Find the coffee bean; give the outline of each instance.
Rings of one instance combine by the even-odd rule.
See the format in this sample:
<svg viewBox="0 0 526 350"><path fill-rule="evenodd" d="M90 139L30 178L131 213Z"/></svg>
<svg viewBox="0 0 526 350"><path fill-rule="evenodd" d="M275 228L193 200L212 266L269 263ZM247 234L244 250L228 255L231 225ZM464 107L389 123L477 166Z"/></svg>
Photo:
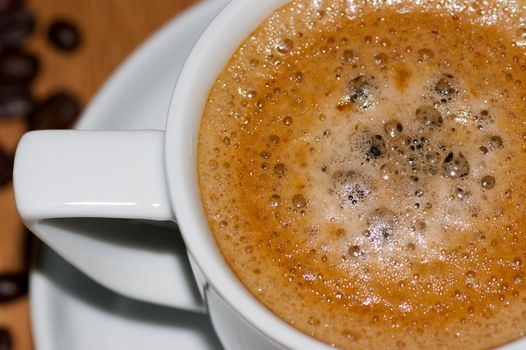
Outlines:
<svg viewBox="0 0 526 350"><path fill-rule="evenodd" d="M28 120L30 130L51 129L64 129L71 128L79 115L80 111L80 105L76 98L66 92L57 92L39 103L35 107L34 112L30 114Z"/></svg>
<svg viewBox="0 0 526 350"><path fill-rule="evenodd" d="M0 304L12 301L24 295L28 292L28 277L27 273L8 273L4 274L0 274Z"/></svg>
<svg viewBox="0 0 526 350"><path fill-rule="evenodd" d="M39 61L34 55L18 51L9 51L0 55L0 82L12 84L21 84L30 83L37 75L39 68Z"/></svg>
<svg viewBox="0 0 526 350"><path fill-rule="evenodd" d="M24 116L28 115L32 111L33 107L33 99L31 94L28 88L23 86L0 86L0 118Z"/></svg>
<svg viewBox="0 0 526 350"><path fill-rule="evenodd" d="M1 147L0 149L0 186L4 186L10 182L12 178L13 164L12 158L9 156L7 154Z"/></svg>
<svg viewBox="0 0 526 350"><path fill-rule="evenodd" d="M76 26L71 22L67 20L62 19L58 19L53 22L50 27L48 31L48 38L51 43L57 48L64 51L72 51L79 47L81 42L81 38L80 33Z"/></svg>
<svg viewBox="0 0 526 350"><path fill-rule="evenodd" d="M23 238L22 242L23 242L22 248L23 268L28 270L31 268L33 257L34 248L35 240L36 239L32 232L28 230L25 226L22 226L20 232Z"/></svg>
<svg viewBox="0 0 526 350"><path fill-rule="evenodd" d="M20 8L23 4L24 1L22 0L0 0L0 13L2 13L16 9Z"/></svg>
<svg viewBox="0 0 526 350"><path fill-rule="evenodd" d="M34 32L35 26L35 18L33 14L26 10L18 10L1 14L0 15L0 43L6 46L13 47L21 46L25 39L29 37Z"/></svg>
<svg viewBox="0 0 526 350"><path fill-rule="evenodd" d="M11 350L12 348L12 340L11 335L8 329L4 327L0 327L0 350Z"/></svg>

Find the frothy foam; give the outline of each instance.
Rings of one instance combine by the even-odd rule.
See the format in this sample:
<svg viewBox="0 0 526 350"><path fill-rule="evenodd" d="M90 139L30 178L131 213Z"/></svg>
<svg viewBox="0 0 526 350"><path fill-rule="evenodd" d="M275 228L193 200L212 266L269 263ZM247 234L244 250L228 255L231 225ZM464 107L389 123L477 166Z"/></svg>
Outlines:
<svg viewBox="0 0 526 350"><path fill-rule="evenodd" d="M341 1L297 0L278 10L247 38L225 68L210 93L202 123L198 153L198 171L204 206L213 232L225 258L247 288L273 312L303 332L341 348L488 348L516 339L526 330L525 268L526 234L525 201L526 163L526 61L522 9L514 2L494 4L463 1L422 2L393 1L382 4Z"/></svg>

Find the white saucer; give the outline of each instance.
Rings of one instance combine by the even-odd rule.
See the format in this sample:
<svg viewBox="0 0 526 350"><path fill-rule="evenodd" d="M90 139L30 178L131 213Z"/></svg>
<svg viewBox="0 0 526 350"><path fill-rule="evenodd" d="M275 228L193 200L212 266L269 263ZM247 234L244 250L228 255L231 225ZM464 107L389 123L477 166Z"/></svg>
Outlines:
<svg viewBox="0 0 526 350"><path fill-rule="evenodd" d="M120 349L133 350L154 349L158 350L169 349L214 350L222 348L206 315L157 306L136 301L116 294L98 285L73 267L47 247L40 244L31 274L31 292L30 296L33 332L37 350L110 350ZM191 47L206 26L225 4L227 0L209 0L200 4L168 24L137 50L112 77L100 92L86 111L78 125L81 129L164 129L166 112L174 82Z"/></svg>

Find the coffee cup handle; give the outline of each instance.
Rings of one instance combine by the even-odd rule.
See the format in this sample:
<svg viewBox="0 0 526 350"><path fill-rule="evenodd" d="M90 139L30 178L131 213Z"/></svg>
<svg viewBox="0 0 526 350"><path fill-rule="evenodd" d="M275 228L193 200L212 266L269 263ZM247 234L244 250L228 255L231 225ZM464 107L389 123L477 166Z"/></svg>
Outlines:
<svg viewBox="0 0 526 350"><path fill-rule="evenodd" d="M84 221L88 218L151 220L157 222L175 221L168 194L164 170L164 132L151 130L137 131L100 131L65 130L61 131L36 131L25 134L20 141L16 152L14 168L14 188L17 208L25 224L40 238L76 267L103 285L121 294L144 301L196 311L204 311L204 306L191 275L184 247L182 254L176 255L176 276L166 276L163 269L154 271L143 271L147 281L140 279L142 266L132 268L113 262L111 256L103 256L111 250L102 251L96 241L101 239L100 235L88 239L60 229L60 222ZM154 227L148 235L155 236ZM175 227L173 235L179 234ZM97 254L86 254L90 250Z"/></svg>

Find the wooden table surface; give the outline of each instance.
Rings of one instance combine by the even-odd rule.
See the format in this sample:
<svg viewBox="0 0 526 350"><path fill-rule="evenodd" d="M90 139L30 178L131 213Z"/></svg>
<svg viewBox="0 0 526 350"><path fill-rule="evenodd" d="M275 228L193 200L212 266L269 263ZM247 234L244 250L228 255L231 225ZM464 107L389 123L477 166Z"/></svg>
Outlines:
<svg viewBox="0 0 526 350"><path fill-rule="evenodd" d="M87 104L109 75L126 57L135 48L154 31L164 23L197 1L195 0L26 0L27 5L37 16L37 31L26 44L27 50L38 55L41 61L41 70L34 87L35 96L41 97L59 89L66 89L77 95L83 105ZM12 186L0 188L0 272L15 272L24 268L23 248L25 232L15 209ZM0 326L7 326L12 332L14 350L26 350L34 348L31 335L28 299L23 298L15 302L5 305L0 305ZM78 25L83 36L83 44L79 50L72 53L62 53L50 46L45 37L45 31L51 21L56 18L70 19ZM8 150L14 152L18 139L26 129L22 120L0 121L0 144Z"/></svg>

